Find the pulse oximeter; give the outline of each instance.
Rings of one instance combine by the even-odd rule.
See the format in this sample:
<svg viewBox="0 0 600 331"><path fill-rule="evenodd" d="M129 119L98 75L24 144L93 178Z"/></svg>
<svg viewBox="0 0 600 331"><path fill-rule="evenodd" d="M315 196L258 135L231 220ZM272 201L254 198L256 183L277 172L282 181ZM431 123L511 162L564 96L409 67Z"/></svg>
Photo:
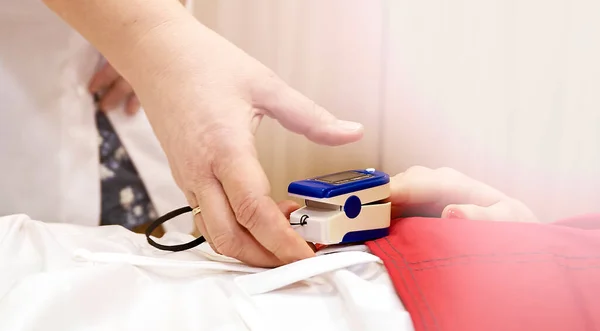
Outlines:
<svg viewBox="0 0 600 331"><path fill-rule="evenodd" d="M296 231L308 242L327 245L353 243L371 240L387 236L389 231L391 212L391 202L384 202L390 195L390 177L385 173L371 169L345 171L309 179L292 182L288 187L288 195L305 199L305 206L293 212L290 216L290 222Z"/></svg>

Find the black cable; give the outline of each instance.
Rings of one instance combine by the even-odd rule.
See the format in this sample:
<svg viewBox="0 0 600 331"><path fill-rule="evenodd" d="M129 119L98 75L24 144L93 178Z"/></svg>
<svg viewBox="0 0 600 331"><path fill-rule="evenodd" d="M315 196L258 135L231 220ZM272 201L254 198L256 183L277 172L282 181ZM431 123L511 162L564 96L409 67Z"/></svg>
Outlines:
<svg viewBox="0 0 600 331"><path fill-rule="evenodd" d="M291 223L289 224L293 226L296 225L303 226L307 224L306 218L307 219L310 217L307 215L302 215L300 219L300 222L296 223L289 222Z"/></svg>
<svg viewBox="0 0 600 331"><path fill-rule="evenodd" d="M172 211L160 217L151 223L146 230L145 233L148 243L152 246L161 250L176 252L181 251L187 250L195 247L201 244L206 241L202 235L194 240L184 244L174 245L163 245L158 243L151 239L151 233L155 230L161 225L166 222L182 214L192 211L192 207L187 206ZM296 223L290 223L290 225L298 225L303 226L307 224L308 215L302 215L300 222Z"/></svg>
<svg viewBox="0 0 600 331"><path fill-rule="evenodd" d="M160 217L151 223L145 232L146 237L149 244L154 247L163 250L176 252L190 249L199 245L206 241L204 237L201 236L190 242L184 244L174 245L163 245L156 242L150 238L151 235L154 230L167 221L182 214L192 211L192 208L188 206L174 210Z"/></svg>

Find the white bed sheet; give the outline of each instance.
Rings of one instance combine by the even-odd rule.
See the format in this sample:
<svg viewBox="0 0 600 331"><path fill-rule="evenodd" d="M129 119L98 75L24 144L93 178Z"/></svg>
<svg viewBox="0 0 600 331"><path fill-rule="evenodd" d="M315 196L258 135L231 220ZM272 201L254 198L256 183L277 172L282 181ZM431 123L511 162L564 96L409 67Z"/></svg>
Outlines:
<svg viewBox="0 0 600 331"><path fill-rule="evenodd" d="M188 251L175 253L160 251L148 245L144 237L117 226L101 227L86 227L67 224L51 224L33 220L24 215L0 217L0 330L203 330L409 330L413 330L410 317L397 297L384 267L376 256L362 251L336 252L271 270L249 267L231 259L225 259L213 252L207 244ZM189 235L169 232L160 243L178 243L192 239Z"/></svg>

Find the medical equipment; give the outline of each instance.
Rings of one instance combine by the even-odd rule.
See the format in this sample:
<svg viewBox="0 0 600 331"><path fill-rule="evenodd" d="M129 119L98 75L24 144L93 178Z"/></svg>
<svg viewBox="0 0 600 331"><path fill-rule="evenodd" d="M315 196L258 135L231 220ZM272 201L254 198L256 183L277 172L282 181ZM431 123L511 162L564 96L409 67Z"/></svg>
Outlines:
<svg viewBox="0 0 600 331"><path fill-rule="evenodd" d="M294 228L306 241L325 245L352 243L376 239L388 235L389 231L391 212L391 202L384 202L390 195L389 176L385 173L370 168L365 170L353 170L340 172L314 178L292 182L288 188L288 195L305 199L305 206L291 213L290 222Z"/></svg>
<svg viewBox="0 0 600 331"><path fill-rule="evenodd" d="M340 172L314 178L292 182L288 188L288 194L305 199L305 206L293 212L290 218L290 222L298 233L308 242L325 245L355 243L380 238L388 235L390 226L391 202L382 202L390 196L389 176L385 173L370 168L365 170L353 170ZM201 236L190 242L173 246L156 243L151 237L151 233L165 222L184 213L193 211L192 207L182 207L160 217L150 224L146 230L146 236L148 243L158 249L170 251L181 251L190 249L203 243L205 239Z"/></svg>

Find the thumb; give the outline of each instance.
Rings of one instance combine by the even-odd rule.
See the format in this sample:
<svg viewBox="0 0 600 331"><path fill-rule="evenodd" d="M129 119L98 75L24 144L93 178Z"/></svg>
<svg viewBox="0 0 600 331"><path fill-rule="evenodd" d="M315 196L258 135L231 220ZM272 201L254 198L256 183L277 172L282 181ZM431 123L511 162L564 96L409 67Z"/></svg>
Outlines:
<svg viewBox="0 0 600 331"><path fill-rule="evenodd" d="M282 126L291 131L305 136L310 140L319 144L335 146L354 142L362 138L364 129L362 124L338 119L332 114L299 92L278 79L273 79L269 84L269 86L256 91L254 101L254 106L260 109L268 116L277 120Z"/></svg>
<svg viewBox="0 0 600 331"><path fill-rule="evenodd" d="M452 204L445 207L442 213L442 218L460 218L473 220L494 221L528 222L537 223L539 221L533 212L525 205L520 201L513 199L505 199L507 200L502 200L488 207L484 207L472 204Z"/></svg>
<svg viewBox="0 0 600 331"><path fill-rule="evenodd" d="M483 221L517 221L516 216L510 208L501 202L500 202L493 205L486 207L470 204L452 204L445 207L442 213L442 218L453 218L474 220Z"/></svg>

